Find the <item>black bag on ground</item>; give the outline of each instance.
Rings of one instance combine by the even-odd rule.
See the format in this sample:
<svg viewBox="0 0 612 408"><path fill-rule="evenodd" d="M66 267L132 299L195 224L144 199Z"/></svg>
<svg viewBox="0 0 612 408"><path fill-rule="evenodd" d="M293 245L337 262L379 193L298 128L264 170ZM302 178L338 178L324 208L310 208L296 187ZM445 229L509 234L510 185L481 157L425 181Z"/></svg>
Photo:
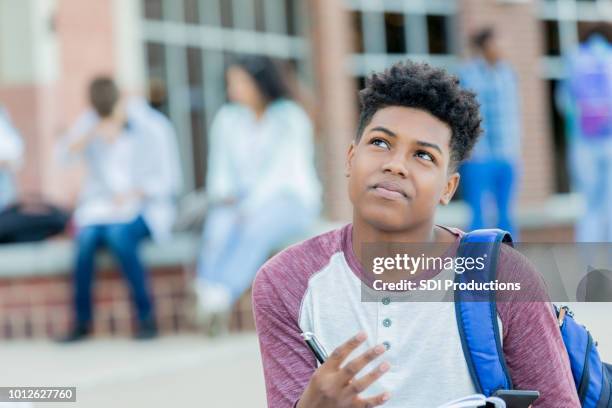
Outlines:
<svg viewBox="0 0 612 408"><path fill-rule="evenodd" d="M63 232L70 218L69 213L62 209L56 206L37 200L35 201L19 202L11 205L0 212L0 244L40 241Z"/></svg>

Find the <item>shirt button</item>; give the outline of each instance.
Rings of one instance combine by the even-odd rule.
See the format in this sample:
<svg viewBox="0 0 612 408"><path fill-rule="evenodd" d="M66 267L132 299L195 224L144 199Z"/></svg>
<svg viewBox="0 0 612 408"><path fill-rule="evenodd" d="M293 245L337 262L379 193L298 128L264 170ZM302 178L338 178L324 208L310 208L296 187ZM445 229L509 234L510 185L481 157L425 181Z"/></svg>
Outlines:
<svg viewBox="0 0 612 408"><path fill-rule="evenodd" d="M391 301L392 300L388 297L384 297L382 300L382 304L385 305L389 305Z"/></svg>
<svg viewBox="0 0 612 408"><path fill-rule="evenodd" d="M389 350L391 346L390 342L386 341L385 341L382 343L383 345L386 349L387 350Z"/></svg>
<svg viewBox="0 0 612 408"><path fill-rule="evenodd" d="M387 318L383 320L383 323L382 321L384 327L390 327L392 323L390 319L388 318Z"/></svg>

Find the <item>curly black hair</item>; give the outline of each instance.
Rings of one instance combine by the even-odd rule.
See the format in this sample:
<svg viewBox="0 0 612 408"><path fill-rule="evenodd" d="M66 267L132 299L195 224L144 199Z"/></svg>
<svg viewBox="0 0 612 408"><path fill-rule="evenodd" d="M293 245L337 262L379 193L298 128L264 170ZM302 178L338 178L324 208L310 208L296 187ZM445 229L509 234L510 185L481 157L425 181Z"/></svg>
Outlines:
<svg viewBox="0 0 612 408"><path fill-rule="evenodd" d="M448 73L444 69L433 67L427 63L417 63L410 61L396 63L382 73L373 73L366 81L366 87L359 92L361 109L356 139L358 143L365 128L377 111L386 107L395 106L410 107L427 111L450 127L452 133L450 143L452 167L456 168L468 155L481 132L481 119L479 111L479 106L474 93L459 86L459 81L457 77Z"/></svg>

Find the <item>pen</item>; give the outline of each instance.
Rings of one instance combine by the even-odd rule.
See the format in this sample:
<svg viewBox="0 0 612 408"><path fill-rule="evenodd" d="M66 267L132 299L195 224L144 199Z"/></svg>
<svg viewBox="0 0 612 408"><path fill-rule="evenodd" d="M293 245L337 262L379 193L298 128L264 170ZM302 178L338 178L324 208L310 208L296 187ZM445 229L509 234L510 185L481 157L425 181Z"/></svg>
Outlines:
<svg viewBox="0 0 612 408"><path fill-rule="evenodd" d="M320 364L324 363L328 357L327 353L321 343L319 342L314 333L310 332L303 332L302 336L304 340L313 353Z"/></svg>

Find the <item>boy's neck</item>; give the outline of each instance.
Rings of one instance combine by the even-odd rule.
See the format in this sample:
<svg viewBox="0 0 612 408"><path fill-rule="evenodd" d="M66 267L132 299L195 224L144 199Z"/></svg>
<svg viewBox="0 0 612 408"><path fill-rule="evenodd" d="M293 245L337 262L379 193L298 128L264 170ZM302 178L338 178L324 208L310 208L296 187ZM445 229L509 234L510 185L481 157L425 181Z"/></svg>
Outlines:
<svg viewBox="0 0 612 408"><path fill-rule="evenodd" d="M353 217L352 240L353 250L358 259L361 259L361 248L363 243L414 243L453 242L455 238L450 232L444 230L440 231L436 231L435 225L433 219L403 231L385 231L378 229L365 221L355 214Z"/></svg>
<svg viewBox="0 0 612 408"><path fill-rule="evenodd" d="M416 226L410 229L401 231L384 231L377 228L358 217L353 217L353 242L359 241L359 243L366 242L372 243L377 242L417 243L436 242L436 237L434 224L433 220Z"/></svg>

